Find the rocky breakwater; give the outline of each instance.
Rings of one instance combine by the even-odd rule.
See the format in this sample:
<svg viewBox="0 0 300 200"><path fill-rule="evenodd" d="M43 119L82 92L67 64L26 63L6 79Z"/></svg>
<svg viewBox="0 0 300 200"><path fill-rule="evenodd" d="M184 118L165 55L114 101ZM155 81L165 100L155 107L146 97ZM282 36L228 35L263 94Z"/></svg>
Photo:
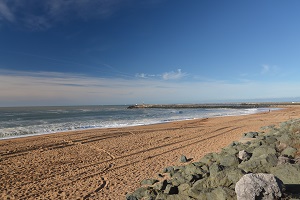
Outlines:
<svg viewBox="0 0 300 200"><path fill-rule="evenodd" d="M274 126L263 127L261 132L255 132L245 133L243 138L239 142L235 142L224 148L218 153L209 153L197 162L192 162L179 166L169 166L164 169L158 174L157 178L147 179L141 182L142 186L132 193L126 195L126 200L183 200L195 199L208 200L225 200L236 199L240 200L271 199L300 199L300 119L281 123L278 128ZM181 155L179 162L187 162L190 160Z"/></svg>

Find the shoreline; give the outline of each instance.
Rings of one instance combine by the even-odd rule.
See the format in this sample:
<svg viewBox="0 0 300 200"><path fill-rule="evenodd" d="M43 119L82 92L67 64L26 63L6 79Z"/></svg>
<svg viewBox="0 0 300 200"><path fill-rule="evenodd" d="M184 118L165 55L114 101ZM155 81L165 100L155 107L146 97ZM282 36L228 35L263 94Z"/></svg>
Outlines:
<svg viewBox="0 0 300 200"><path fill-rule="evenodd" d="M192 120L199 120L207 118L223 117L232 116L238 116L249 115L259 113L268 112L266 111L259 111L255 113L242 114L238 114L214 116L205 116L200 118L180 119L176 120L176 119L168 121L162 122L163 121L152 123L146 124L142 124L138 125L136 124L123 126L105 127L99 127L83 128L73 129L69 130L57 131L50 132L36 133L21 135L16 135L5 137L0 137L0 141L3 140L16 139L18 138L31 137L43 135L54 134L61 133L65 133L77 131L93 130L102 129L121 128L132 127L149 126L159 124L163 124L176 122ZM229 108L224 107L220 108L211 108L212 109L258 109L256 108ZM259 107L257 108L264 109L274 109L273 111L282 109L283 108L273 107ZM184 108L187 109L191 109L194 107L187 107L189 108ZM174 109L179 109L179 107L175 107ZM151 108L157 108L155 107L148 107ZM167 109L170 109L166 107L164 107ZM210 108L206 108L209 109L211 109Z"/></svg>
<svg viewBox="0 0 300 200"><path fill-rule="evenodd" d="M279 123L294 118L300 118L300 106L283 106L281 110L247 115L219 117L204 119L189 120L160 124L131 127L88 130L58 133L13 139L0 140L0 157L1 161L0 184L0 196L21 199L49 198L54 199L74 199L78 198L93 199L124 199L127 192L132 192L140 186L140 181L147 178L155 177L164 167L172 165L180 165L179 158L181 154L186 155L194 163L207 153L219 151L233 141L240 139L243 133L253 131L259 131L261 127Z"/></svg>

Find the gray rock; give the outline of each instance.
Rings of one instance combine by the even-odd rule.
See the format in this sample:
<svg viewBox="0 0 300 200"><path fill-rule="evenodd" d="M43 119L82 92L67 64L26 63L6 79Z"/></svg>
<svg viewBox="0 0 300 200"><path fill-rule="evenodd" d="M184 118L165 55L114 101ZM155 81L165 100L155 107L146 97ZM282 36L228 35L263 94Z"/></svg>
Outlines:
<svg viewBox="0 0 300 200"><path fill-rule="evenodd" d="M217 157L216 153L209 153L207 154L198 161L201 162L209 166L214 162L216 162L216 157Z"/></svg>
<svg viewBox="0 0 300 200"><path fill-rule="evenodd" d="M188 193L191 188L191 186L189 184L185 183L178 186L178 193L184 195L188 196Z"/></svg>
<svg viewBox="0 0 300 200"><path fill-rule="evenodd" d="M292 147L288 147L284 149L281 153L281 155L289 157L294 158L297 151L298 150Z"/></svg>
<svg viewBox="0 0 300 200"><path fill-rule="evenodd" d="M174 168L172 166L168 166L170 167L167 167L163 169L163 173L169 173L174 172Z"/></svg>
<svg viewBox="0 0 300 200"><path fill-rule="evenodd" d="M126 196L126 200L140 200L138 198L131 194L131 195Z"/></svg>
<svg viewBox="0 0 300 200"><path fill-rule="evenodd" d="M181 155L180 159L180 163L181 162L183 163L188 162L188 160L186 156L185 155Z"/></svg>
<svg viewBox="0 0 300 200"><path fill-rule="evenodd" d="M276 152L275 148L270 147L270 146L263 145L255 149L254 150L252 154L252 157L258 157L265 154L276 154Z"/></svg>
<svg viewBox="0 0 300 200"><path fill-rule="evenodd" d="M172 177L171 182L173 186L179 186L179 185L184 183L189 181L187 181L188 178L183 174L179 172L175 173Z"/></svg>
<svg viewBox="0 0 300 200"><path fill-rule="evenodd" d="M238 156L239 159L243 161L246 161L250 159L251 157L251 153L250 155L247 151L243 150L241 151L239 151Z"/></svg>
<svg viewBox="0 0 300 200"><path fill-rule="evenodd" d="M147 188L141 187L142 188L138 188L134 193L126 195L126 200L136 200L140 199L144 197L147 191Z"/></svg>
<svg viewBox="0 0 300 200"><path fill-rule="evenodd" d="M154 185L154 189L159 190L161 191L165 189L168 184L168 181L167 180L163 180L163 181L158 183Z"/></svg>
<svg viewBox="0 0 300 200"><path fill-rule="evenodd" d="M224 170L220 171L215 174L210 176L203 182L201 184L199 183L198 187L207 188L205 189L212 188L216 188L220 186L223 187L230 187L236 183L244 174L242 171L242 170L235 168L225 168Z"/></svg>
<svg viewBox="0 0 300 200"><path fill-rule="evenodd" d="M177 194L178 192L178 188L172 185L168 184L165 189L164 192L166 194Z"/></svg>
<svg viewBox="0 0 300 200"><path fill-rule="evenodd" d="M166 200L194 200L188 196L179 194L174 194L176 195L171 195L167 196Z"/></svg>
<svg viewBox="0 0 300 200"><path fill-rule="evenodd" d="M210 167L209 170L210 176L214 176L220 171L222 171L222 167L218 164L217 163L213 163Z"/></svg>
<svg viewBox="0 0 300 200"><path fill-rule="evenodd" d="M237 151L237 146L232 147L228 146L230 147L226 147L222 149L222 155L226 154L229 155L234 155L238 153L239 151L238 149Z"/></svg>
<svg viewBox="0 0 300 200"><path fill-rule="evenodd" d="M288 145L290 145L292 141L292 139L290 135L289 134L285 134L276 139L282 143L284 143Z"/></svg>
<svg viewBox="0 0 300 200"><path fill-rule="evenodd" d="M274 144L278 141L277 140L274 136L266 136L265 140L268 145L273 145L271 146L276 145Z"/></svg>
<svg viewBox="0 0 300 200"><path fill-rule="evenodd" d="M235 200L236 198L236 196L235 191L225 187L219 187L215 189L211 192L209 193L207 193L207 199L212 200Z"/></svg>
<svg viewBox="0 0 300 200"><path fill-rule="evenodd" d="M254 138L258 136L260 134L257 132L247 132L249 133L244 133L244 136L242 137L249 138Z"/></svg>
<svg viewBox="0 0 300 200"><path fill-rule="evenodd" d="M157 182L159 181L155 179L145 179L141 181L141 185L152 185L156 183Z"/></svg>
<svg viewBox="0 0 300 200"><path fill-rule="evenodd" d="M277 165L279 165L291 163L291 159L287 157L283 156L279 156L278 158L278 162Z"/></svg>
<svg viewBox="0 0 300 200"><path fill-rule="evenodd" d="M277 165L277 166L270 169L270 172L280 179L284 184L300 184L300 165L296 164L285 164L281 165Z"/></svg>
<svg viewBox="0 0 300 200"><path fill-rule="evenodd" d="M280 199L282 195L282 184L276 179L274 175L270 174L265 174L261 173L255 174L250 173L252 174L247 174L245 175L236 183L235 190L237 197L238 200L253 200L258 199L271 200Z"/></svg>
<svg viewBox="0 0 300 200"><path fill-rule="evenodd" d="M198 166L193 163L189 163L191 164L186 165L184 169L183 170L185 174L193 174L191 175L196 174L203 174L206 172L203 172L202 168Z"/></svg>
<svg viewBox="0 0 300 200"><path fill-rule="evenodd" d="M282 152L285 148L287 148L288 145L284 143L280 142L278 142L276 146L278 152Z"/></svg>
<svg viewBox="0 0 300 200"><path fill-rule="evenodd" d="M278 161L278 158L273 154L270 154L266 155L262 155L258 157L255 157L252 155L251 159L247 161L243 162L238 165L238 167L248 173L248 172L259 173L268 173L270 172L270 168L276 166Z"/></svg>
<svg viewBox="0 0 300 200"><path fill-rule="evenodd" d="M225 156L220 159L220 163L221 165L227 167L232 166L236 166L240 163L239 162L238 158L234 155L229 155Z"/></svg>

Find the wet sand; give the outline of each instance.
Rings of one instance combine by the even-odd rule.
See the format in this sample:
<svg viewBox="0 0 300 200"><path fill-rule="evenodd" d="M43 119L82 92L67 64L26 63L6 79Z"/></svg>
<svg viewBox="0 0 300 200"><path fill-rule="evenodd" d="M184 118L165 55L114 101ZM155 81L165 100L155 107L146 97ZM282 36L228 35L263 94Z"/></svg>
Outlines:
<svg viewBox="0 0 300 200"><path fill-rule="evenodd" d="M300 106L292 106L282 110L243 116L223 117L185 121L163 124L122 128L99 129L52 134L15 139L0 140L0 199L120 199L125 199L126 192L131 192L140 185L140 181L146 178L157 178L157 174L161 172L164 167L172 165L180 165L179 158L183 154L192 159L191 162L195 162L207 153L218 151L232 142L240 139L243 133L253 131L260 131L261 126L275 125L290 119L300 118Z"/></svg>

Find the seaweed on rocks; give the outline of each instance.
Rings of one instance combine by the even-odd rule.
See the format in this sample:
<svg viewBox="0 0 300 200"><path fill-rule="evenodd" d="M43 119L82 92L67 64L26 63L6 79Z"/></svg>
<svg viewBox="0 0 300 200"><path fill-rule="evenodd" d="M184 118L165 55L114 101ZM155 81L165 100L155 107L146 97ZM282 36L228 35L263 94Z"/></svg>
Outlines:
<svg viewBox="0 0 300 200"><path fill-rule="evenodd" d="M255 199L299 199L300 197L300 119L283 122L278 127L274 126L263 127L261 132L251 132L245 133L241 141L232 143L228 146L224 148L218 153L209 153L196 162L190 162L185 156L181 156L180 162L186 163L184 166L169 166L162 170L159 177L170 177L162 180L150 179L142 180L142 187L137 189L133 193L126 195L126 200L139 200L143 199L154 200L189 199L193 200L198 199L214 199L219 200L244 199L240 196L251 196ZM255 195L249 193L238 196L235 191L241 191L235 187L240 180L247 180L246 175L250 177L263 177L267 179L271 177L273 185L267 183L258 186ZM275 193L268 193L265 191L270 191ZM253 187L256 188L255 181ZM270 187L275 189L270 190ZM276 185L277 181L278 187Z"/></svg>

